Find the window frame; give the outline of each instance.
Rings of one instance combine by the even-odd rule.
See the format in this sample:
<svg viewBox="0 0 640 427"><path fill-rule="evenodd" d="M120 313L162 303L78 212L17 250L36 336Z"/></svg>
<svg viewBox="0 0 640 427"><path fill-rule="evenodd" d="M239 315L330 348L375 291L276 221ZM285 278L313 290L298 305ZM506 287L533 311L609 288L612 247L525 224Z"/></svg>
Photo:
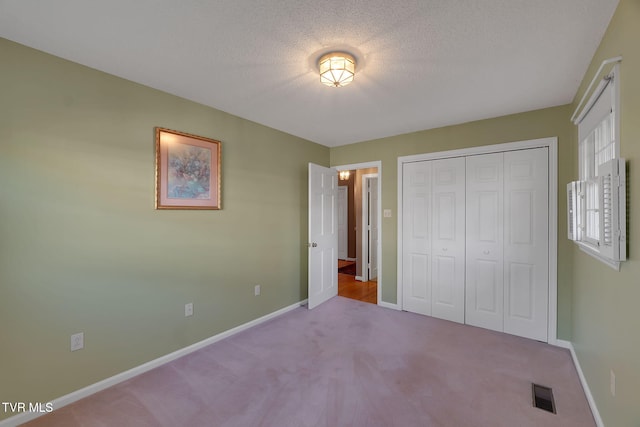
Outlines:
<svg viewBox="0 0 640 427"><path fill-rule="evenodd" d="M600 204L598 167L605 162L597 163L598 154L604 149L597 150L596 132L602 132L601 126L609 118L608 126L611 136L609 143L603 148L608 150L608 145L613 144L613 153L610 153L610 159L620 159L620 80L619 63L616 63L611 70L602 80L587 102L574 122L578 129L578 169L581 190L576 196L581 198L581 207L577 215L576 227L580 227L581 232L576 234L580 236L574 241L582 251L615 269L619 270L620 262L602 254L599 248L602 237L599 222L602 208ZM605 106L610 107L610 114L603 113L603 105L597 105L602 96L609 99ZM594 237L594 229L599 234ZM593 140L589 144L588 139Z"/></svg>

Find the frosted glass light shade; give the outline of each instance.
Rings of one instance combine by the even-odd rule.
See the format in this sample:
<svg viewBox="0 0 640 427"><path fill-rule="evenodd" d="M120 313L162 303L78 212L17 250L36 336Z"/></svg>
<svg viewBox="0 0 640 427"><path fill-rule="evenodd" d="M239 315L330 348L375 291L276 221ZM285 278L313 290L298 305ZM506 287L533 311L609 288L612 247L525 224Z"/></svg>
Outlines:
<svg viewBox="0 0 640 427"><path fill-rule="evenodd" d="M346 86L353 81L355 72L355 60L353 56L349 54L340 52L333 52L322 56L319 61L320 81L327 86L338 87Z"/></svg>

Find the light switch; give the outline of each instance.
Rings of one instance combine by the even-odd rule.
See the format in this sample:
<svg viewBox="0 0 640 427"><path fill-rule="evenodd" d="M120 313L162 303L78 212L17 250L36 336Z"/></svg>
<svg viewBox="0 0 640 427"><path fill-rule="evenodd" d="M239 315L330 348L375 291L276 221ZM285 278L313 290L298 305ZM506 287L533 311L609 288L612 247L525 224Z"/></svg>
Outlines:
<svg viewBox="0 0 640 427"><path fill-rule="evenodd" d="M383 215L385 218L389 218L393 216L392 215L391 209L384 209L383 211Z"/></svg>

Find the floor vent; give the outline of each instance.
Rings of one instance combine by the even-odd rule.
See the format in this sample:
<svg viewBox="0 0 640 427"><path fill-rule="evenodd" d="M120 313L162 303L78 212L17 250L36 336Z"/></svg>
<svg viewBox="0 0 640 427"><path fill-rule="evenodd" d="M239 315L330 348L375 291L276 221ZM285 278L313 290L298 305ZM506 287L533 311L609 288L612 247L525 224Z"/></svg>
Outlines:
<svg viewBox="0 0 640 427"><path fill-rule="evenodd" d="M552 389L551 388L532 383L533 405L536 407L555 414L556 412Z"/></svg>

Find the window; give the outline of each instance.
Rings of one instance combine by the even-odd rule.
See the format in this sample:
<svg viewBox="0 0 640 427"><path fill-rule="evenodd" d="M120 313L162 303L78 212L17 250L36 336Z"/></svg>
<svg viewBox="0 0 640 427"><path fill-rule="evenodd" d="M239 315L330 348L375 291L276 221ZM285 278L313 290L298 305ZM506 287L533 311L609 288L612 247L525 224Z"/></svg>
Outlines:
<svg viewBox="0 0 640 427"><path fill-rule="evenodd" d="M567 187L569 238L577 242L584 251L619 270L619 261L626 259L626 246L625 235L626 229L625 168L624 159L620 159L619 134L619 68L616 64L612 71L600 83L574 122L578 127L578 147L579 181L570 183Z"/></svg>

